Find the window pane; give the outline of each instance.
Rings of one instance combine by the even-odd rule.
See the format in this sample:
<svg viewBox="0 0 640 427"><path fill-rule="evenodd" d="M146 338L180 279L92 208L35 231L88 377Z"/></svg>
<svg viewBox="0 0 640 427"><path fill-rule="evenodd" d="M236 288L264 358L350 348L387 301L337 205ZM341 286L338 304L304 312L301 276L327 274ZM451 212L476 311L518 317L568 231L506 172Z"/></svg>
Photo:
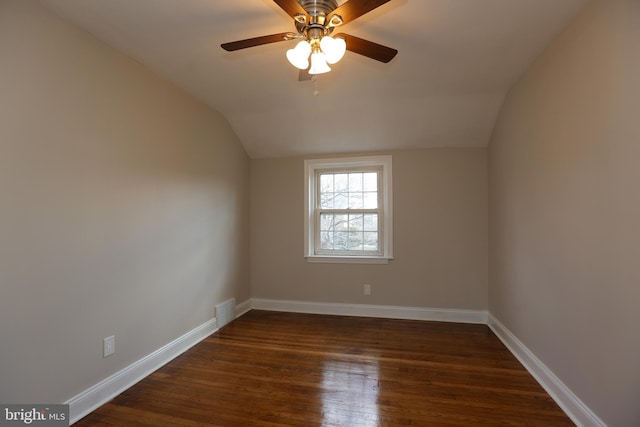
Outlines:
<svg viewBox="0 0 640 427"><path fill-rule="evenodd" d="M349 232L344 231L346 232L338 232L334 233L334 243L333 241L334 246L333 249L338 250L348 250Z"/></svg>
<svg viewBox="0 0 640 427"><path fill-rule="evenodd" d="M364 199L363 200L363 208L368 209L377 209L378 207L378 194L374 192L365 192L363 195Z"/></svg>
<svg viewBox="0 0 640 427"><path fill-rule="evenodd" d="M324 249L332 250L334 247L333 236L333 232L328 232L324 231L320 233L321 244L321 248Z"/></svg>
<svg viewBox="0 0 640 427"><path fill-rule="evenodd" d="M321 214L320 223L320 230L323 231L333 231L334 227L334 223L335 215L333 214Z"/></svg>
<svg viewBox="0 0 640 427"><path fill-rule="evenodd" d="M349 250L353 250L362 251L363 249L363 233L361 232L350 232L349 235L349 239L348 248Z"/></svg>
<svg viewBox="0 0 640 427"><path fill-rule="evenodd" d="M363 215L349 215L349 231L362 231L364 226L363 221Z"/></svg>
<svg viewBox="0 0 640 427"><path fill-rule="evenodd" d="M365 214L363 219L364 221L363 231L378 231L378 215L376 214Z"/></svg>
<svg viewBox="0 0 640 427"><path fill-rule="evenodd" d="M333 192L334 190L334 183L333 185L334 178L333 174L322 174L320 178L321 180L321 193L328 192Z"/></svg>
<svg viewBox="0 0 640 427"><path fill-rule="evenodd" d="M361 173L350 173L349 176L349 191L352 192L362 192L363 190L363 174Z"/></svg>
<svg viewBox="0 0 640 427"><path fill-rule="evenodd" d="M334 208L335 198L335 193L334 193L328 192L330 193L321 193L320 198L320 207L324 209L330 209Z"/></svg>
<svg viewBox="0 0 640 427"><path fill-rule="evenodd" d="M378 233L376 232L365 232L363 233L364 239L364 250L371 251L379 250L378 249Z"/></svg>
<svg viewBox="0 0 640 427"><path fill-rule="evenodd" d="M346 209L349 207L348 202L348 193L334 193L335 195L334 208L337 209Z"/></svg>
<svg viewBox="0 0 640 427"><path fill-rule="evenodd" d="M334 191L339 192L347 192L348 190L349 179L348 178L348 174L335 174L334 177L334 184L335 188Z"/></svg>
<svg viewBox="0 0 640 427"><path fill-rule="evenodd" d="M336 214L335 216L334 225L334 229L337 231L347 231L348 229L348 215L344 214Z"/></svg>
<svg viewBox="0 0 640 427"><path fill-rule="evenodd" d="M363 190L366 191L378 191L378 174L375 172L372 172L368 173L364 173L363 176Z"/></svg>
<svg viewBox="0 0 640 427"><path fill-rule="evenodd" d="M359 192L358 193L351 192L349 195L348 207L351 209L362 209L363 207L363 193Z"/></svg>

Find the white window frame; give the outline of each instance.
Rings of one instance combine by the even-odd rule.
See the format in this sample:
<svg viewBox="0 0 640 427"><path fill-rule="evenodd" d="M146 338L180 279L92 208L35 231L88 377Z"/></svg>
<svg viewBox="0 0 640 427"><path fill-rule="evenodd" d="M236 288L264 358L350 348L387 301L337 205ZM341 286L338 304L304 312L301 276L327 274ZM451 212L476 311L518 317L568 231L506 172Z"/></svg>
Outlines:
<svg viewBox="0 0 640 427"><path fill-rule="evenodd" d="M305 182L304 207L304 256L310 262L344 263L387 264L393 257L393 217L392 210L393 206L392 189L392 158L389 154L384 156L375 156L305 160L304 165ZM328 171L343 170L347 172L351 170L372 169L381 170L379 181L379 197L381 202L378 208L379 215L379 236L381 243L381 250L379 254L358 255L348 254L335 254L317 253L316 248L317 230L319 226L319 216L317 211L319 187L317 181L319 171Z"/></svg>

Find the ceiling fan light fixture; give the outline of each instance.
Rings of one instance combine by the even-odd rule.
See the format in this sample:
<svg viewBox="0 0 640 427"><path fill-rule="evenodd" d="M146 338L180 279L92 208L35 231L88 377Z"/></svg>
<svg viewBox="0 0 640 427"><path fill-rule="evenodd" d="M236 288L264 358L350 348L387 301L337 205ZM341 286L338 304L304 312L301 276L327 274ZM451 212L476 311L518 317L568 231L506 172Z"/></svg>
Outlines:
<svg viewBox="0 0 640 427"><path fill-rule="evenodd" d="M299 69L303 70L309 68L309 56L311 53L311 46L306 40L302 40L297 44L295 48L288 50L286 54L287 58L292 65Z"/></svg>
<svg viewBox="0 0 640 427"><path fill-rule="evenodd" d="M334 64L340 61L343 57L346 51L346 42L344 38L340 37L332 38L334 37L326 36L321 39L320 46L326 57L326 61L330 64Z"/></svg>
<svg viewBox="0 0 640 427"><path fill-rule="evenodd" d="M293 48L285 52L289 62L295 67L308 73L299 73L301 80L308 80L308 74L314 75L331 72L330 64L336 64L342 59L347 50L384 63L391 61L398 54L397 50L357 37L344 33L331 37L335 29L356 19L389 2L391 0L272 0L279 7L293 19L296 32L280 33L257 37L221 44L222 49L229 52L268 44L296 39L303 39Z"/></svg>
<svg viewBox="0 0 640 427"><path fill-rule="evenodd" d="M324 52L318 51L311 54L311 66L309 70L309 74L314 75L326 73L331 71L331 69L327 63Z"/></svg>

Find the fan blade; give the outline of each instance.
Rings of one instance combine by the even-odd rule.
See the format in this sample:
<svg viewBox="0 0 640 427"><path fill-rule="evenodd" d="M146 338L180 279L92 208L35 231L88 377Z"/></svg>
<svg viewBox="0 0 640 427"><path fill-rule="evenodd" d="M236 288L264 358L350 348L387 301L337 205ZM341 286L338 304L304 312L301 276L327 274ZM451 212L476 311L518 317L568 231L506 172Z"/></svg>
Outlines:
<svg viewBox="0 0 640 427"><path fill-rule="evenodd" d="M329 14L329 18L333 15L340 15L342 19L342 25L346 24L373 10L382 5L390 1L391 0L348 0Z"/></svg>
<svg viewBox="0 0 640 427"><path fill-rule="evenodd" d="M346 43L346 49L350 51L370 58L385 63L387 63L393 59L399 51L364 39L342 33L334 36L335 37L341 37L345 39Z"/></svg>
<svg viewBox="0 0 640 427"><path fill-rule="evenodd" d="M275 3L288 14L292 17L295 18L296 15L299 14L307 15L307 13L301 5L295 0L274 0Z"/></svg>
<svg viewBox="0 0 640 427"><path fill-rule="evenodd" d="M227 51L234 51L251 47L263 45L278 42L290 40L296 36L292 33L288 32L286 33L282 33L258 37L242 40L221 44L221 47Z"/></svg>

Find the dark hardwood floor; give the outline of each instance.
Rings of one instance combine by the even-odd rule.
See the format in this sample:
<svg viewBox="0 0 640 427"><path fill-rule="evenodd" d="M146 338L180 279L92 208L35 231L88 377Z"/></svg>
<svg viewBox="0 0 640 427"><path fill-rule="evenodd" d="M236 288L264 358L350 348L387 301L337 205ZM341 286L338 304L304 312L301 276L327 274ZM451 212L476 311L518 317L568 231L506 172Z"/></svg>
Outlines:
<svg viewBox="0 0 640 427"><path fill-rule="evenodd" d="M78 422L77 426L412 426L574 426L571 421L485 325L477 325L251 311L208 338L136 385Z"/></svg>

